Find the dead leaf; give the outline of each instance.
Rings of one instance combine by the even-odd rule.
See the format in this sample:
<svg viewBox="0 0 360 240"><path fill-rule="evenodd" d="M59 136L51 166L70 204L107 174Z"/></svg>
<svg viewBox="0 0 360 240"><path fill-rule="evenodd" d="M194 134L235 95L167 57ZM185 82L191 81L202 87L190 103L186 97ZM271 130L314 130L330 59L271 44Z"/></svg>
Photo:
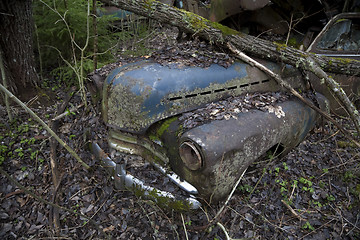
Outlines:
<svg viewBox="0 0 360 240"><path fill-rule="evenodd" d="M116 228L112 225L108 227L103 229L104 232L112 231Z"/></svg>
<svg viewBox="0 0 360 240"><path fill-rule="evenodd" d="M22 207L26 204L27 200L23 199L25 198L18 197L16 198L17 202L21 205L19 206Z"/></svg>

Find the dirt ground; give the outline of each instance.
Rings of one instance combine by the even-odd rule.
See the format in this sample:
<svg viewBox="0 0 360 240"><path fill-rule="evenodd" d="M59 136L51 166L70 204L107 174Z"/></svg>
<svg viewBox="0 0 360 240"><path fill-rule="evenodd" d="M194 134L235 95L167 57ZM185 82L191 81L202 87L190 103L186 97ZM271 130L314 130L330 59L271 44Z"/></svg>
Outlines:
<svg viewBox="0 0 360 240"><path fill-rule="evenodd" d="M280 159L271 155L252 164L248 169L231 199L221 212L224 202L208 206L204 201L200 210L189 212L179 212L174 209L160 208L155 202L136 196L133 192L113 189L114 183L90 152L88 146L92 141L96 141L111 156L111 152L107 145L107 127L102 123L99 102L92 102L88 93L88 107L80 106L75 112L67 114L59 120L59 135L93 170L87 171L62 146L57 146L56 158L59 163L58 169L61 177L60 185L56 189L58 204L72 211L59 210L60 229L56 232L49 218L54 208L38 201L17 187L4 175L0 175L0 239L194 239L360 239L360 150L355 147L331 124L326 123L314 129L305 140L284 157ZM2 168L23 186L45 200L53 202L54 189L50 164L50 153L49 134L25 112L17 106L13 105L12 110L15 120L10 123L4 106L0 106L0 132ZM69 93L52 81L52 87L28 101L27 105L48 123L55 115L56 109ZM200 62L216 61L226 65L232 62L230 57L223 53L211 59ZM75 91L65 110L81 105L81 97ZM155 170L149 164L144 163L135 170L152 175ZM193 56L192 48L206 52L206 46L202 49L200 41L188 47L189 56ZM350 122L346 119L337 117L343 126L355 133ZM129 161L140 161L137 156L126 156ZM159 178L161 184L172 184ZM169 57L163 57L158 61L165 61ZM178 51L184 55L186 51ZM79 213L88 217L84 218Z"/></svg>

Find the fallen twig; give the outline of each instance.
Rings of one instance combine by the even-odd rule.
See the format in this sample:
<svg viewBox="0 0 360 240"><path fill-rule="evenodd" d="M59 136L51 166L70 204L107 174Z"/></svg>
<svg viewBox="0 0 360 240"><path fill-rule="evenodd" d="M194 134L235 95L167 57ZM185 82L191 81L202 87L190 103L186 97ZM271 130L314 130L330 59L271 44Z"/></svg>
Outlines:
<svg viewBox="0 0 360 240"><path fill-rule="evenodd" d="M217 224L223 231L227 240L231 240L231 239L228 233L227 232L227 231L223 225L219 222L217 222Z"/></svg>
<svg viewBox="0 0 360 240"><path fill-rule="evenodd" d="M233 194L237 188L247 169L245 169L241 175L238 180L235 184L232 190L228 196L225 202L218 212L217 213L214 218L211 219L208 224L198 227L193 228L193 230L200 231L207 229L215 222L217 222L218 219L224 211L224 210L226 206L230 200Z"/></svg>
<svg viewBox="0 0 360 240"><path fill-rule="evenodd" d="M183 214L182 216L182 212L181 214L182 222L185 234L186 240L188 240L188 236L185 224Z"/></svg>
<svg viewBox="0 0 360 240"><path fill-rule="evenodd" d="M226 206L230 200L233 194L237 188L247 169L245 169L241 175L238 180L235 184L232 190L228 196L225 202L218 212L217 213L213 219L210 223L218 219L218 218L223 211Z"/></svg>
<svg viewBox="0 0 360 240"><path fill-rule="evenodd" d="M52 119L51 120L51 121L55 121L60 119L74 112L80 108L84 106L84 103L82 103L77 106L73 107L70 109L57 116Z"/></svg>
<svg viewBox="0 0 360 240"><path fill-rule="evenodd" d="M280 201L288 208L288 211L289 209L291 213L301 221L308 221L302 217L298 214L296 212L290 205L283 200Z"/></svg>

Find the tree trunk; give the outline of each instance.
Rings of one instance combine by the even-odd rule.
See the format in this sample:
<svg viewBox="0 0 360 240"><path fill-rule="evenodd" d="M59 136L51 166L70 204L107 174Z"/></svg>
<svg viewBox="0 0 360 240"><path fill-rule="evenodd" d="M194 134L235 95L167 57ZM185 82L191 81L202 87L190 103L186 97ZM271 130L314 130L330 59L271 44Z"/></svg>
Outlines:
<svg viewBox="0 0 360 240"><path fill-rule="evenodd" d="M226 47L226 43L231 43L234 47L251 56L258 57L276 62L281 62L299 67L312 72L312 67L308 60L311 56L325 72L329 72L360 76L360 61L352 60L345 60L315 55L311 53L307 53L285 45L272 42L241 33L217 23L212 22L192 13L183 11L157 1L149 0L140 0L136 1L130 0L102 0L105 2L140 15L148 17L164 23L179 27L182 31L198 36L215 43Z"/></svg>
<svg viewBox="0 0 360 240"><path fill-rule="evenodd" d="M32 18L32 0L2 0L0 3L0 47L3 53L3 58L5 67L5 71L9 86L14 91L19 91L31 87L36 86L39 80L35 68L35 63L33 49L33 41L32 34L34 25Z"/></svg>

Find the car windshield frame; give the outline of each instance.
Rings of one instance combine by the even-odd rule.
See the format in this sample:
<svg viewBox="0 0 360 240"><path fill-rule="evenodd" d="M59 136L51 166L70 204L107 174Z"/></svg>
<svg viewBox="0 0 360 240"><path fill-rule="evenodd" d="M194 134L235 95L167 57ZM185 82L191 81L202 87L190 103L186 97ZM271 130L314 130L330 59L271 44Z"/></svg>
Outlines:
<svg viewBox="0 0 360 240"><path fill-rule="evenodd" d="M331 19L321 32L317 36L309 47L307 52L311 52L322 55L327 55L343 57L347 56L360 57L360 13L343 13L345 14L340 14Z"/></svg>

